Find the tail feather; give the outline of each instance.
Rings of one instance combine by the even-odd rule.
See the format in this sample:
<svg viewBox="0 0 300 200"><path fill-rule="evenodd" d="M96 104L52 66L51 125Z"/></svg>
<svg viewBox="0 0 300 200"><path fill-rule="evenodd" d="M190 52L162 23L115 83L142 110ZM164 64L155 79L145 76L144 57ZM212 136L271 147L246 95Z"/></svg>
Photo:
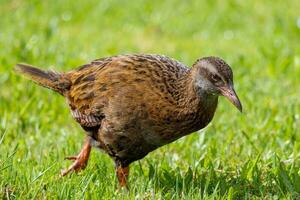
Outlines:
<svg viewBox="0 0 300 200"><path fill-rule="evenodd" d="M45 71L26 64L17 64L15 67L15 71L20 74L21 74L42 86L58 92L63 95L65 91L69 90L71 83L63 74L52 71Z"/></svg>

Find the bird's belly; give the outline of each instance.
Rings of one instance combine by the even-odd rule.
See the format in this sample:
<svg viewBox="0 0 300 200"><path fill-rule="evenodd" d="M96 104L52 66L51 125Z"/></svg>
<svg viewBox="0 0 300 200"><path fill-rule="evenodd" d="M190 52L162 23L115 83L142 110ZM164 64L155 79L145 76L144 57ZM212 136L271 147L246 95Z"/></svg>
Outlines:
<svg viewBox="0 0 300 200"><path fill-rule="evenodd" d="M143 96L136 92L138 94L133 100L121 92L118 95L119 99L111 99L108 106L104 111L105 118L101 124L101 130L99 133L98 138L104 149L109 155L117 160L122 160L123 163L129 163L142 158L152 151L163 145L173 142L179 138L189 134L206 126L212 118L213 114L206 115L207 112L193 113L192 112L180 114L180 112L175 109L168 108L160 109L162 106L152 108L150 104L142 99L135 99L139 97L142 98Z"/></svg>
<svg viewBox="0 0 300 200"><path fill-rule="evenodd" d="M103 150L113 158L122 162L122 163L129 164L134 161L138 160L144 157L150 152L154 150L160 146L148 143L142 136L142 135L138 133L129 132L123 133L125 132L113 132L115 133L109 135L104 133L99 139L99 141L95 141L95 145L102 150Z"/></svg>
<svg viewBox="0 0 300 200"><path fill-rule="evenodd" d="M194 122L190 125L186 122L184 123L178 122L176 126L173 124L168 124L141 123L136 123L136 126L130 127L118 127L118 130L113 128L114 127L111 123L109 127L104 120L102 131L98 137L98 141L94 141L93 145L103 150L108 154L115 159L129 164L134 161L141 159L147 155L150 152L164 145L172 142L199 129L203 128L203 123ZM198 125L202 123L202 126Z"/></svg>

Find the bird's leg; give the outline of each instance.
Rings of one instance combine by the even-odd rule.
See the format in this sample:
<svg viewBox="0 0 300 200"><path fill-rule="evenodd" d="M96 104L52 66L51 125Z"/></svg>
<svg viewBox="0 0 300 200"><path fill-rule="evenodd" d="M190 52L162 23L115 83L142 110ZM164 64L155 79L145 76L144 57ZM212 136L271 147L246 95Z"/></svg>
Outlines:
<svg viewBox="0 0 300 200"><path fill-rule="evenodd" d="M81 150L81 152L76 156L71 156L64 158L70 160L74 160L74 162L70 167L66 169L61 172L61 175L64 176L74 171L77 172L85 168L87 165L90 154L91 148L91 139L88 135L88 137L86 137L83 147Z"/></svg>
<svg viewBox="0 0 300 200"><path fill-rule="evenodd" d="M129 166L123 167L125 166L119 165L117 163L116 168L116 174L120 187L126 187L128 190L127 186L127 182L129 174Z"/></svg>

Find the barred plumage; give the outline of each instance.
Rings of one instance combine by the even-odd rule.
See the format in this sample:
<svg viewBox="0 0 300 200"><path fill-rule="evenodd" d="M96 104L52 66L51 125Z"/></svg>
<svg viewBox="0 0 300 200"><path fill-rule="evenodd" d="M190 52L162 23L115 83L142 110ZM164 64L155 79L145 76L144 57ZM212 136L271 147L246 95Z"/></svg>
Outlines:
<svg viewBox="0 0 300 200"><path fill-rule="evenodd" d="M86 166L92 144L101 149L112 157L116 164L117 175L121 186L125 186L129 170L129 164L144 157L150 152L181 137L203 128L212 120L217 106L219 94L225 96L241 111L242 107L233 87L232 72L230 68L222 59L215 57L208 57L197 60L191 69L177 61L161 55L133 54L135 55L122 55L99 59L66 73L54 73L23 65L18 65L19 70L39 84L59 92L67 99L73 117L87 133L87 138L81 153L75 157L67 157L76 161L62 174L65 175L74 170L76 171Z"/></svg>

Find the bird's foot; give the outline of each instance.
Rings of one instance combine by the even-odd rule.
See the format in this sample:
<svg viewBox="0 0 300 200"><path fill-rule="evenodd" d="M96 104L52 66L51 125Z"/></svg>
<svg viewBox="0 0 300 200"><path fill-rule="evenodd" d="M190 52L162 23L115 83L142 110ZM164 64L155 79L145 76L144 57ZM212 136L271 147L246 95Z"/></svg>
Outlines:
<svg viewBox="0 0 300 200"><path fill-rule="evenodd" d="M127 190L129 189L127 185L127 182L129 174L129 166L124 167L120 166L117 166L116 169L116 173L119 184L120 187L123 188L125 187Z"/></svg>
<svg viewBox="0 0 300 200"><path fill-rule="evenodd" d="M84 169L87 165L91 149L91 146L89 142L85 142L83 147L81 151L78 156L70 156L65 158L65 159L70 160L74 160L73 164L71 166L64 170L62 170L61 175L64 176L65 176L70 173L74 171L77 172Z"/></svg>
<svg viewBox="0 0 300 200"><path fill-rule="evenodd" d="M74 171L77 172L84 169L86 167L87 163L87 159L82 158L79 154L78 156L66 157L65 159L71 160L75 160L72 165L67 168L68 169L62 170L61 175L64 176L65 176L70 173Z"/></svg>

